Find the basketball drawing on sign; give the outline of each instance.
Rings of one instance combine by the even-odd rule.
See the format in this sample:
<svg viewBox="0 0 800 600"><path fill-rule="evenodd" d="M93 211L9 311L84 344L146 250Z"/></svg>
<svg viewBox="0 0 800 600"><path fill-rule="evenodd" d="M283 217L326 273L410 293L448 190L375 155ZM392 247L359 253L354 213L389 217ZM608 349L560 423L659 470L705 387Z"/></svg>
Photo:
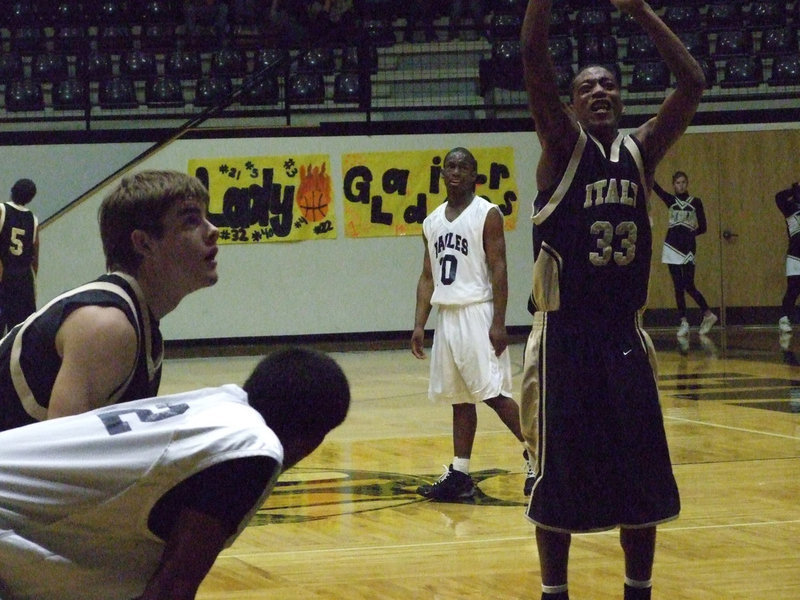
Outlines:
<svg viewBox="0 0 800 600"><path fill-rule="evenodd" d="M322 162L322 166L300 165L300 183L297 191L296 202L304 218L309 222L318 222L323 220L326 216L332 201L332 191L330 177L326 172L326 164Z"/></svg>

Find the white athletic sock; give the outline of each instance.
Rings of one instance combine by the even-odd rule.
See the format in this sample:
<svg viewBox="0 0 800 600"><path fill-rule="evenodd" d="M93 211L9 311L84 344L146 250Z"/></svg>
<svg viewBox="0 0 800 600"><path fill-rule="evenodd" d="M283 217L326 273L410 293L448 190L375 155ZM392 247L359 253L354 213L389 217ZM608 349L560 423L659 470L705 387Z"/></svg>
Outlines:
<svg viewBox="0 0 800 600"><path fill-rule="evenodd" d="M625 584L633 588L639 589L643 589L652 587L652 580L645 580L643 581L630 579L627 575L625 578Z"/></svg>
<svg viewBox="0 0 800 600"><path fill-rule="evenodd" d="M469 475L469 469L470 459L466 458L454 457L452 464L453 465L453 469L461 472Z"/></svg>
<svg viewBox="0 0 800 600"><path fill-rule="evenodd" d="M549 586L542 584L542 590L544 594L551 594L553 595L563 593L568 591L568 585L565 583L560 585L554 586Z"/></svg>

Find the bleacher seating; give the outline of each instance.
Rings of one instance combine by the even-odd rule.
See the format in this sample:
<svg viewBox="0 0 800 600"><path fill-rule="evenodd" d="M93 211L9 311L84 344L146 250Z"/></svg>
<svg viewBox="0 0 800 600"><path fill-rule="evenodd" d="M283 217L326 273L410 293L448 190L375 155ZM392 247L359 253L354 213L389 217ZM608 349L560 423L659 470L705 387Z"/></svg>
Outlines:
<svg viewBox="0 0 800 600"><path fill-rule="evenodd" d="M704 57L697 60L702 69L705 77L707 87L710 88L716 84L718 79L716 62L711 57Z"/></svg>
<svg viewBox="0 0 800 600"><path fill-rule="evenodd" d="M555 65L556 75L556 82L559 92L563 95L568 95L571 83L575 76L575 71L571 64L561 64L559 65Z"/></svg>
<svg viewBox="0 0 800 600"><path fill-rule="evenodd" d="M665 63L660 60L655 61L638 62L633 65L633 69L631 81L627 89L632 92L661 92L667 89L670 83L670 73Z"/></svg>
<svg viewBox="0 0 800 600"><path fill-rule="evenodd" d="M362 99L361 77L359 72L341 72L336 74L334 80L333 101L339 103L357 103Z"/></svg>
<svg viewBox="0 0 800 600"><path fill-rule="evenodd" d="M251 79L253 75L247 77L244 83L244 92L239 100L241 104L248 106L268 106L277 104L280 100L280 85L278 76L275 74L266 74L259 77L255 80Z"/></svg>
<svg viewBox="0 0 800 600"><path fill-rule="evenodd" d="M695 31L701 29L703 25L701 14L698 6L689 2L685 3L669 4L665 9L663 13L663 19L671 28L677 34L690 31Z"/></svg>
<svg viewBox="0 0 800 600"><path fill-rule="evenodd" d="M52 100L54 110L85 110L90 108L90 104L89 91L87 82L76 78L71 78L60 81L54 86Z"/></svg>
<svg viewBox="0 0 800 600"><path fill-rule="evenodd" d="M773 86L795 86L800 85L800 54L795 53L778 56L773 60L771 75L767 83Z"/></svg>
<svg viewBox="0 0 800 600"><path fill-rule="evenodd" d="M177 77L165 75L151 78L146 84L145 93L145 102L148 107L155 108L172 108L183 107L185 103L181 82Z"/></svg>
<svg viewBox="0 0 800 600"><path fill-rule="evenodd" d="M202 107L212 107L232 94L233 88L230 77L218 75L205 75L197 80L195 86L194 98L193 102L195 106Z"/></svg>
<svg viewBox="0 0 800 600"><path fill-rule="evenodd" d="M16 52L11 51L0 54L0 84L6 84L13 80L22 79L24 75L24 67L21 55Z"/></svg>
<svg viewBox="0 0 800 600"><path fill-rule="evenodd" d="M34 81L54 83L67 79L69 75L68 65L66 56L62 54L51 52L44 52L36 55L33 59L31 70L31 76Z"/></svg>
<svg viewBox="0 0 800 600"><path fill-rule="evenodd" d="M707 32L699 30L694 31L688 31L677 34L678 36L695 59L709 56L710 48L708 36Z"/></svg>
<svg viewBox="0 0 800 600"><path fill-rule="evenodd" d="M38 111L44 109L44 98L41 83L28 79L14 80L6 85L5 96L5 102L6 110L11 112Z"/></svg>
<svg viewBox="0 0 800 600"><path fill-rule="evenodd" d="M451 98L456 104L480 107L506 102L526 111L518 37L526 0L493 0L486 16L490 37L467 36L420 45L403 42L392 27L403 27L389 0L368 0L369 9L362 25L363 41L355 38L336 44L315 43L296 48L272 48L277 37L259 28L244 41L234 34L223 47L213 38L206 47L187 48L180 0L30 0L2 3L4 12L0 20L0 90L6 99L11 81L45 84L42 109L77 107L102 108L142 115L148 108L171 109L177 115L197 114L196 109L225 96L207 79L218 74L231 81L232 90L267 66L275 65L275 72L247 88L230 111L248 107L275 107L283 98L312 112L342 101L347 97L376 101L382 106L402 106L404 90L423 89L408 106L452 100L433 89L459 89L460 98ZM709 83L706 99L746 98L758 93L760 98L800 98L794 67L800 48L797 26L800 21L800 0L671 0L649 2L674 29L691 53L700 61ZM608 65L615 70L624 89L640 91L629 102L657 104L663 97L661 67L644 68L643 64L661 62L652 42L631 19L608 4L587 0L555 0L548 51L557 67L559 89L566 94L574 71L589 63ZM9 107L0 105L0 120L23 120L27 115L9 115ZM448 27L446 8L436 11L436 28ZM511 93L502 101L486 93L493 88ZM124 101L119 87L128 88L129 79L134 93ZM39 100L25 104L20 91L15 105L40 106ZM129 62L131 56L149 56L142 64ZM314 81L299 76L305 70L314 72ZM457 82L471 78L471 87ZM368 77L362 71L366 56Z"/></svg>
<svg viewBox="0 0 800 600"><path fill-rule="evenodd" d="M758 54L763 57L771 56L772 57L788 54L797 53L800 49L798 42L797 31L793 25L783 25L770 28L761 31L761 42Z"/></svg>
<svg viewBox="0 0 800 600"><path fill-rule="evenodd" d="M732 29L719 32L717 36L715 49L711 55L718 59L724 59L734 57L742 57L750 55L753 47L753 35L749 30L743 29Z"/></svg>
<svg viewBox="0 0 800 600"><path fill-rule="evenodd" d="M200 52L189 49L178 48L166 56L164 63L164 74L183 80L195 80L202 76L202 62Z"/></svg>
<svg viewBox="0 0 800 600"><path fill-rule="evenodd" d="M786 2L783 0L753 0L750 5L747 21L748 25L753 28L775 27L785 24L786 14Z"/></svg>
<svg viewBox="0 0 800 600"><path fill-rule="evenodd" d="M602 64L610 62L616 62L618 59L618 46L617 39L611 34L592 34L582 36L578 41L578 46L577 50L579 67L591 64Z"/></svg>
<svg viewBox="0 0 800 600"><path fill-rule="evenodd" d="M117 76L113 76L100 82L98 98L100 107L104 109L129 109L138 107L139 103L133 81L127 77Z"/></svg>
<svg viewBox="0 0 800 600"><path fill-rule="evenodd" d="M94 49L87 54L78 56L76 64L76 72L78 77L90 82L99 82L110 78L113 73L113 67L111 54Z"/></svg>
<svg viewBox="0 0 800 600"><path fill-rule="evenodd" d="M736 56L728 59L725 63L724 76L720 84L724 88L758 87L763 81L763 66L760 58L753 56Z"/></svg>
<svg viewBox="0 0 800 600"><path fill-rule="evenodd" d="M744 24L744 12L740 0L713 0L709 5L706 13L705 26L705 30L709 32L715 32L728 30L742 28Z"/></svg>
<svg viewBox="0 0 800 600"><path fill-rule="evenodd" d="M86 52L89 48L89 37L87 28L80 25L62 25L55 29L52 39L54 50L66 54L77 55Z"/></svg>
<svg viewBox="0 0 800 600"><path fill-rule="evenodd" d="M287 83L287 102L291 105L298 105L321 104L325 98L325 85L323 75L319 73L304 71L290 74Z"/></svg>
<svg viewBox="0 0 800 600"><path fill-rule="evenodd" d="M158 69L156 61L155 55L148 51L135 49L127 52L122 56L119 62L120 73L125 76L136 82L146 82L155 78L158 73Z"/></svg>
<svg viewBox="0 0 800 600"><path fill-rule="evenodd" d="M568 64L573 62L573 49L572 38L568 36L554 36L549 39L548 44L548 50L551 58L554 64Z"/></svg>
<svg viewBox="0 0 800 600"><path fill-rule="evenodd" d="M495 88L507 90L520 90L524 89L521 58L519 41L505 40L493 43L491 57L480 62L479 69L479 81L480 95L485 96L486 92Z"/></svg>
<svg viewBox="0 0 800 600"><path fill-rule="evenodd" d="M654 43L648 35L643 33L638 33L630 36L627 42L627 53L625 59L628 62L633 63L647 61L651 61L661 58Z"/></svg>

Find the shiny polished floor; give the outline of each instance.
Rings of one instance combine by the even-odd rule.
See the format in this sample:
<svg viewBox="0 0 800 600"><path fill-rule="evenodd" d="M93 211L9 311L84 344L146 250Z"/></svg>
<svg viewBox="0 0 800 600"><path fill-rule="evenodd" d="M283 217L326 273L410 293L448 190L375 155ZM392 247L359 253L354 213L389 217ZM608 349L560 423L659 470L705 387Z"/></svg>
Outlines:
<svg viewBox="0 0 800 600"><path fill-rule="evenodd" d="M426 397L428 365L404 349L333 352L351 380L353 403L348 419L317 451L283 476L275 492L236 543L222 554L198 593L198 600L278 600L539 599L540 583L532 526L525 520L521 447L490 409L481 406L471 469L481 491L471 503L432 503L414 494L418 484L435 480L452 457L450 407L431 404ZM675 471L682 497L682 517L659 528L653 599L797 600L800 596L800 365L800 335L780 337L776 329L716 329L706 338L693 331L683 345L672 330L651 332L658 349L663 410ZM574 600L622 598L622 559L616 531L573 537L570 565L570 597ZM243 380L259 357L170 359L165 363L163 393ZM511 346L517 392L521 376L523 343Z"/></svg>

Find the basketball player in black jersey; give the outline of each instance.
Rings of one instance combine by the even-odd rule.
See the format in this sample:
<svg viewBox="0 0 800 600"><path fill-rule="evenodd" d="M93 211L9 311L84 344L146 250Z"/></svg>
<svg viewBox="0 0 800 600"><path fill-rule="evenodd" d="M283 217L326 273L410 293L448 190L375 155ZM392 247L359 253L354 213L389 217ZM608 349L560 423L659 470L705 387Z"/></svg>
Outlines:
<svg viewBox="0 0 800 600"><path fill-rule="evenodd" d="M0 205L0 335L36 311L35 279L38 268L38 253L39 249L38 230L38 219L27 207L37 193L36 185L31 179L23 178L15 182L11 189L10 201Z"/></svg>
<svg viewBox="0 0 800 600"><path fill-rule="evenodd" d="M541 151L536 173L538 194L534 202L534 278L532 299L536 312L526 351L521 404L522 424L529 450L535 453L538 467L527 515L536 527L544 600L567 600L567 567L571 534L619 527L625 559L625 600L649 599L657 523L676 518L681 505L672 471L656 386L655 358L651 341L639 326L639 314L646 301L652 242L647 204L656 166L689 125L699 103L705 84L702 70L677 37L644 0L610 0L615 7L631 16L652 40L677 82L657 113L629 135L620 135L619 122L623 109L619 80L606 66L587 66L573 80L570 106L561 102L547 42L552 0L529 0L521 34L525 83Z"/></svg>
<svg viewBox="0 0 800 600"><path fill-rule="evenodd" d="M0 343L0 431L46 419L75 414L107 405L158 395L163 347L158 321L174 309L187 294L217 282L217 228L207 220L208 192L199 180L184 173L172 171L144 171L125 177L103 201L98 214L108 274L57 297L10 331Z"/></svg>

